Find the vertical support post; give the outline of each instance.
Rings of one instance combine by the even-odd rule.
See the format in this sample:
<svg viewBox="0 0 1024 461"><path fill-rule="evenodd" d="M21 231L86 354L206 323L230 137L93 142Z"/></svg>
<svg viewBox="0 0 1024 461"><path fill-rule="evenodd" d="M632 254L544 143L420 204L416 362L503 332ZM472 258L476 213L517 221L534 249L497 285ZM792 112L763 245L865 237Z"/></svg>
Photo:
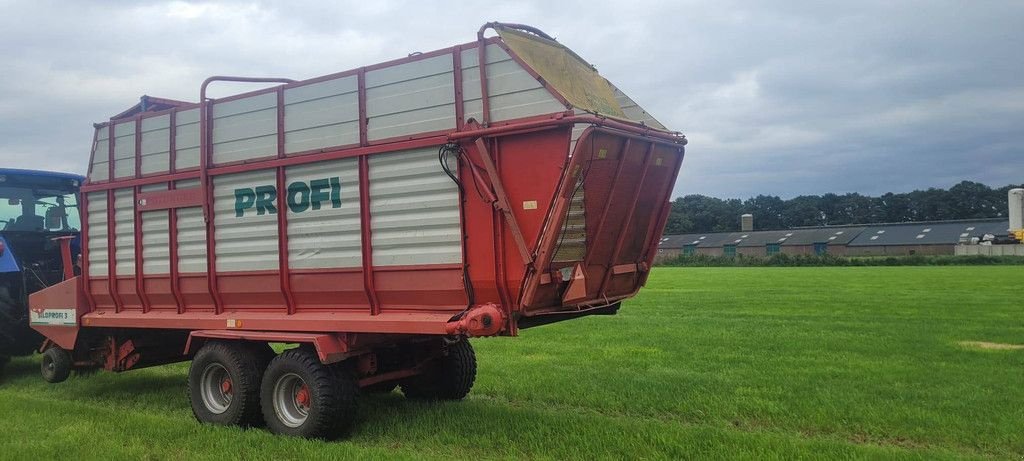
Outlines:
<svg viewBox="0 0 1024 461"><path fill-rule="evenodd" d="M223 312L223 302L220 295L217 279L215 226L213 212L213 199L214 193L213 186L209 173L209 169L212 162L212 153L211 138L213 119L213 101L200 100L200 178L204 196L203 207L203 213L206 226L207 260L207 276L209 292L213 301L216 315Z"/></svg>
<svg viewBox="0 0 1024 461"><path fill-rule="evenodd" d="M142 119L141 114L135 116L134 125L135 136L134 137L135 142L134 149L134 177L137 178L141 177L141 150L142 136L141 121Z"/></svg>
<svg viewBox="0 0 1024 461"><path fill-rule="evenodd" d="M94 311L96 307L96 302L91 290L91 276L89 273L90 266L89 261L89 256L88 243L91 237L88 221L88 211L89 207L87 193L78 192L80 209L87 211L80 216L82 228L81 235L85 237L80 240L83 244L81 246L81 258L82 264L81 268L83 284L82 285L90 311Z"/></svg>
<svg viewBox="0 0 1024 461"><path fill-rule="evenodd" d="M490 127L490 109L488 93L488 85L486 69L486 54L487 42L483 35L482 30L478 37L478 66L480 82L482 110L481 118L483 127Z"/></svg>
<svg viewBox="0 0 1024 461"><path fill-rule="evenodd" d="M460 132L463 128L465 120L464 111L463 81L462 68L462 46L455 46L453 50L453 73L454 77L453 82L454 86L455 106L456 130Z"/></svg>
<svg viewBox="0 0 1024 461"><path fill-rule="evenodd" d="M290 315L295 313L296 306L290 284L289 255L287 214L288 210L287 205L286 173L284 165L276 169L277 202L278 248L280 285L283 296L286 302L286 311ZM281 159L285 158L284 101L284 88L279 86L276 92L277 102L277 158Z"/></svg>
<svg viewBox="0 0 1024 461"><path fill-rule="evenodd" d="M116 266L115 243L115 230L113 189L111 188L106 190L107 209L107 234L108 270L108 290L115 307L115 312L119 312L121 305L117 291ZM115 145L115 132L114 128L115 124L111 122L108 129L108 183L114 182L115 161L114 157Z"/></svg>
<svg viewBox="0 0 1024 461"><path fill-rule="evenodd" d="M375 286L374 270L372 252L372 234L368 169L368 156L363 155L358 158L360 203L361 245L362 257L362 268L364 280L364 288L369 302L372 315L380 314L381 310Z"/></svg>
<svg viewBox="0 0 1024 461"><path fill-rule="evenodd" d="M357 91L359 123L359 138L360 146L367 146L369 142L368 139L368 121L367 112L366 89L365 76L366 72L365 67L359 69L357 73Z"/></svg>
<svg viewBox="0 0 1024 461"><path fill-rule="evenodd" d="M115 306L115 313L122 311L123 305L118 292L116 266L116 230L115 232L116 223L114 214L115 210L115 204L114 189L107 189L107 221L108 267L108 288Z"/></svg>
<svg viewBox="0 0 1024 461"><path fill-rule="evenodd" d="M114 134L114 125L115 125L112 121L108 126L108 178L107 182L109 183L114 181L114 171L115 173L114 164L115 163L114 154L115 141Z"/></svg>
<svg viewBox="0 0 1024 461"><path fill-rule="evenodd" d="M143 266L141 217L138 207L138 194L140 190L139 186L132 187L132 206L134 249L134 265L135 269L134 273L136 294L138 295L143 313L148 311L150 306L145 292ZM134 161L134 178L141 178L141 169L142 157L141 153L142 137L142 118L141 113L135 116L134 125L135 136L134 151L133 155Z"/></svg>
<svg viewBox="0 0 1024 461"><path fill-rule="evenodd" d="M180 277L178 259L177 208L171 208L167 210L168 214L169 260L169 281L172 294L175 300L177 314L183 314L185 309L183 296L180 290ZM170 112L169 147L169 173L173 174L177 172L176 165L176 123L177 107ZM168 181L168 190L176 190L176 185L175 181Z"/></svg>
<svg viewBox="0 0 1024 461"><path fill-rule="evenodd" d="M140 186L132 187L133 212L134 246L136 291L139 297L143 312L147 312L152 308L145 290L143 264L144 266L142 224L141 213L138 207L138 195L140 191Z"/></svg>

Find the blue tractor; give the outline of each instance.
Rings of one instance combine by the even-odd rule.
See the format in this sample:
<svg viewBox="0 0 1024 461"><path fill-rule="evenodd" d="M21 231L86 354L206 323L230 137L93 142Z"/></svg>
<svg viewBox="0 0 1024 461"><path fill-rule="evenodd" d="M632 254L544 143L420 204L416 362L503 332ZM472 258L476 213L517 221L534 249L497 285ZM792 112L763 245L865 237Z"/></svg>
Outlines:
<svg viewBox="0 0 1024 461"><path fill-rule="evenodd" d="M64 279L60 237L74 237L71 245L73 261L80 255L80 234L81 222L78 204L78 190L84 178L76 174L0 168L0 369L14 356L31 355L41 344L43 338L29 326L28 295Z"/></svg>

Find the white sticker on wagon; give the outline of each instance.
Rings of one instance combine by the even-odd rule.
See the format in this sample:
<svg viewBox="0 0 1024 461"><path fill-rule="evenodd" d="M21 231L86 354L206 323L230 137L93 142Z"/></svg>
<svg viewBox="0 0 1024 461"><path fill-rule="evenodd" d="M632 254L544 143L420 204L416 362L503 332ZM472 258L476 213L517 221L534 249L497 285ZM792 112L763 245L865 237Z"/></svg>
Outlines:
<svg viewBox="0 0 1024 461"><path fill-rule="evenodd" d="M72 308L70 309L30 309L30 324L35 325L60 326L77 326L76 319L76 310Z"/></svg>

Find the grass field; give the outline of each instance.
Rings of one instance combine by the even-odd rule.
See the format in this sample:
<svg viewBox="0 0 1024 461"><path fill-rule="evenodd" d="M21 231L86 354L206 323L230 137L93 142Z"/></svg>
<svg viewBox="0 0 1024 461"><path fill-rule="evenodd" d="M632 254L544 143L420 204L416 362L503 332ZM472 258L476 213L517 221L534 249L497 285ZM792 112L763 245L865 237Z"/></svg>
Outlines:
<svg viewBox="0 0 1024 461"><path fill-rule="evenodd" d="M1014 459L1024 458L1024 350L1001 350L960 344L965 341L1024 345L1023 267L852 267L848 268L657 268L640 296L625 305L618 316L581 319L524 331L521 337L473 340L479 358L478 382L466 402L435 404L409 402L398 393L364 398L358 428L349 440L330 443L282 438L263 431L201 426L192 419L185 393L186 363L117 375L102 373L48 386L38 377L38 357L14 360L0 384L0 458L44 459L67 457L114 459L353 458L419 459L524 458L829 458Z"/></svg>

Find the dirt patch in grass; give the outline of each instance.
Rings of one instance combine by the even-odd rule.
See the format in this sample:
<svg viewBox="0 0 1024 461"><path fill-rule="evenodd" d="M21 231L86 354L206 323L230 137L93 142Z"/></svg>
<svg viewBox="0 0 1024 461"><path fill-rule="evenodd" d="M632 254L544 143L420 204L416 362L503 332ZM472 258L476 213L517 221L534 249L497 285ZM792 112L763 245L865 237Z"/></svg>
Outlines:
<svg viewBox="0 0 1024 461"><path fill-rule="evenodd" d="M979 341L961 341L957 343L963 347L971 349L996 350L1024 350L1024 345L1018 344L1012 344L998 343Z"/></svg>

